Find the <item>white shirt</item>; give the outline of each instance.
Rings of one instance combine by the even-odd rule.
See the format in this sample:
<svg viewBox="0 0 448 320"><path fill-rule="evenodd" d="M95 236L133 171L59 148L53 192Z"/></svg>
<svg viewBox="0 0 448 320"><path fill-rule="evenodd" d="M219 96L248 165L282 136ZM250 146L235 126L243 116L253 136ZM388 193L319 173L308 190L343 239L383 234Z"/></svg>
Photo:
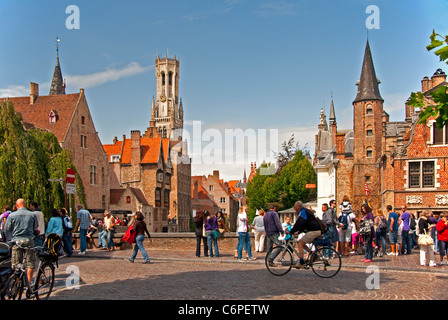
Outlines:
<svg viewBox="0 0 448 320"><path fill-rule="evenodd" d="M237 219L237 232L247 232L247 217L246 212L241 212L243 213L239 213Z"/></svg>

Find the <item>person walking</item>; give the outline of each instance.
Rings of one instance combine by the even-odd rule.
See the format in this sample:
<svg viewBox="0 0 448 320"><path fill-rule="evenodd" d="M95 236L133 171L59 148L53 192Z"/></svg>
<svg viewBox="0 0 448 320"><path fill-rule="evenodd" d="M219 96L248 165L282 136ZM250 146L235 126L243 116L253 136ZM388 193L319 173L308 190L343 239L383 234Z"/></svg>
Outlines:
<svg viewBox="0 0 448 320"><path fill-rule="evenodd" d="M276 207L274 204L270 204L268 208L268 212L264 215L263 220L266 234L267 242L267 252L270 252L274 245L279 246L281 245L280 241L278 238L280 234L284 236L284 230L280 222L278 213L276 211ZM268 264L271 266L275 266L273 261L277 255L281 252L281 248L279 248L274 252L272 252L268 259Z"/></svg>
<svg viewBox="0 0 448 320"><path fill-rule="evenodd" d="M200 257L201 245L201 241L203 242L203 246L204 254L205 257L208 257L208 249L207 238L203 236L204 230L204 224L205 216L207 212L203 210L201 210L196 212L196 214L194 218L195 229L196 241L196 257L198 258Z"/></svg>
<svg viewBox="0 0 448 320"><path fill-rule="evenodd" d="M255 252L259 253L264 251L264 246L266 238L266 233L264 227L263 218L265 213L262 209L258 211L258 214L254 219L251 226L252 227L254 231L255 247Z"/></svg>
<svg viewBox="0 0 448 320"><path fill-rule="evenodd" d="M429 267L435 267L436 265L434 257L434 252L432 244L422 244L419 240L420 254L420 262L421 266L426 266L427 258L429 259ZM426 234L430 235L431 229L437 225L430 224L429 218L432 214L427 210L422 213L418 222L419 236Z"/></svg>
<svg viewBox="0 0 448 320"><path fill-rule="evenodd" d="M143 214L139 211L136 211L133 227L133 232L135 232L135 240L136 242L134 246L133 252L129 260L130 262L134 262L139 250L141 252L144 260L144 264L149 264L150 260L143 243L145 238L145 232L148 237L150 242L152 243L152 239L150 234L145 223Z"/></svg>
<svg viewBox="0 0 448 320"><path fill-rule="evenodd" d="M11 232L12 237L11 241L19 243L21 247L30 248L36 246L33 239L38 231L38 220L35 213L27 210L25 207L25 203L24 199L18 199L16 202L17 210L9 215L5 226L5 230ZM24 253L25 255L28 280L31 284L35 267L35 255L33 250L29 249L21 249L15 243L12 248L11 263L13 270L18 264L22 263Z"/></svg>
<svg viewBox="0 0 448 320"><path fill-rule="evenodd" d="M248 259L247 257L246 260L255 260L256 258L252 256L251 248L251 244L249 232L249 227L247 215L247 207L243 207L240 211L238 215L237 220L238 225L237 230L239 238L238 253L238 260L242 262L242 253L243 247L244 247L248 255Z"/></svg>
<svg viewBox="0 0 448 320"><path fill-rule="evenodd" d="M218 229L218 224L217 219L214 213L213 212L205 219L204 223L206 235L209 251L209 257L211 258L215 257L219 257L218 239L215 236L215 230Z"/></svg>
<svg viewBox="0 0 448 320"><path fill-rule="evenodd" d="M62 239L63 241L63 246L64 250L67 254L68 257L71 257L73 252L72 239L72 232L73 228L71 219L67 213L66 209L61 207L60 212L62 221L63 231Z"/></svg>
<svg viewBox="0 0 448 320"><path fill-rule="evenodd" d="M75 231L79 229L80 247L80 251L81 252L77 253L82 255L86 253L87 249L87 238L86 240L87 231L90 225L91 221L91 216L89 212L80 204L76 204L77 215L77 219L75 227Z"/></svg>
<svg viewBox="0 0 448 320"><path fill-rule="evenodd" d="M339 223L338 219L337 208L336 199L335 201L334 199L330 201L329 206L329 210L331 210L333 224L328 229L331 234L331 238L333 243L333 247L337 252L339 249L339 236L338 227Z"/></svg>
<svg viewBox="0 0 448 320"><path fill-rule="evenodd" d="M388 225L382 209L377 209L375 218L374 222L375 228L375 237L376 245L378 248L378 256L381 257L387 254L386 247L386 237Z"/></svg>
<svg viewBox="0 0 448 320"><path fill-rule="evenodd" d="M443 263L444 257L447 256L447 263L448 266L448 258L447 253L448 255L448 216L447 212L443 212L440 216L440 219L436 226L438 235L439 248L440 264L442 267Z"/></svg>
<svg viewBox="0 0 448 320"><path fill-rule="evenodd" d="M62 239L63 233L63 225L60 213L57 209L52 209L51 212L51 217L48 223L46 231L46 236L47 236L52 233L58 234Z"/></svg>
<svg viewBox="0 0 448 320"><path fill-rule="evenodd" d="M387 255L394 256L398 256L397 244L398 242L398 234L399 218L398 214L392 211L392 207L391 205L387 205L388 217L389 239L391 246L391 252Z"/></svg>

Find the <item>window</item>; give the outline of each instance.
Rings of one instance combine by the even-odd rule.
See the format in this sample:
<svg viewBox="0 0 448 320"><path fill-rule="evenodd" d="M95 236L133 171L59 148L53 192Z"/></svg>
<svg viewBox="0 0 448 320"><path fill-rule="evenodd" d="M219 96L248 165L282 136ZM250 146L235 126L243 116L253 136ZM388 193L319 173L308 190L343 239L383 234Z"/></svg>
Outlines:
<svg viewBox="0 0 448 320"><path fill-rule="evenodd" d="M85 125L85 118L83 115L81 118L81 124L84 125Z"/></svg>
<svg viewBox="0 0 448 320"><path fill-rule="evenodd" d="M52 110L51 109L49 116L49 123L52 124L56 123L57 119L56 113Z"/></svg>
<svg viewBox="0 0 448 320"><path fill-rule="evenodd" d="M166 185L170 185L170 178L171 178L170 174L167 173L165 176L165 183Z"/></svg>
<svg viewBox="0 0 448 320"><path fill-rule="evenodd" d="M164 204L168 204L169 202L169 197L170 191L165 189L164 192Z"/></svg>
<svg viewBox="0 0 448 320"><path fill-rule="evenodd" d="M220 203L226 203L226 198L225 197L221 197L220 199Z"/></svg>
<svg viewBox="0 0 448 320"><path fill-rule="evenodd" d="M104 185L105 183L105 170L103 166L101 169L101 184Z"/></svg>
<svg viewBox="0 0 448 320"><path fill-rule="evenodd" d="M366 135L369 136L373 136L373 130L371 129L367 129L366 131Z"/></svg>
<svg viewBox="0 0 448 320"><path fill-rule="evenodd" d="M111 162L120 162L120 155L111 155Z"/></svg>
<svg viewBox="0 0 448 320"><path fill-rule="evenodd" d="M173 73L174 72L169 72L169 85L171 86L172 85Z"/></svg>
<svg viewBox="0 0 448 320"><path fill-rule="evenodd" d="M367 147L366 156L369 158L373 157L373 152L371 148L369 147L368 149Z"/></svg>
<svg viewBox="0 0 448 320"><path fill-rule="evenodd" d="M214 191L214 186L212 185L209 186L209 191Z"/></svg>
<svg viewBox="0 0 448 320"><path fill-rule="evenodd" d="M163 173L162 171L158 171L157 174L157 182L163 182Z"/></svg>
<svg viewBox="0 0 448 320"><path fill-rule="evenodd" d="M155 198L156 206L160 206L161 204L161 189L159 188L158 187L155 191Z"/></svg>
<svg viewBox="0 0 448 320"><path fill-rule="evenodd" d="M83 135L80 136L81 142L80 140L81 144L81 148L87 148L87 136Z"/></svg>
<svg viewBox="0 0 448 320"><path fill-rule="evenodd" d="M433 133L433 144L436 145L443 145L448 144L448 126L444 126L443 128L437 128L435 123L434 121L432 129Z"/></svg>
<svg viewBox="0 0 448 320"><path fill-rule="evenodd" d="M370 104L368 104L366 108L366 114L368 115L372 115L373 113L372 105Z"/></svg>
<svg viewBox="0 0 448 320"><path fill-rule="evenodd" d="M96 183L96 166L92 165L90 167L90 183L91 185L95 185Z"/></svg>
<svg viewBox="0 0 448 320"><path fill-rule="evenodd" d="M165 86L165 73L162 72L162 86Z"/></svg>
<svg viewBox="0 0 448 320"><path fill-rule="evenodd" d="M409 162L409 188L418 188L422 187L424 188L431 187L435 187L435 174L434 161L423 161L419 162Z"/></svg>
<svg viewBox="0 0 448 320"><path fill-rule="evenodd" d="M126 203L129 204L131 203L131 198L132 197L128 196L126 198Z"/></svg>

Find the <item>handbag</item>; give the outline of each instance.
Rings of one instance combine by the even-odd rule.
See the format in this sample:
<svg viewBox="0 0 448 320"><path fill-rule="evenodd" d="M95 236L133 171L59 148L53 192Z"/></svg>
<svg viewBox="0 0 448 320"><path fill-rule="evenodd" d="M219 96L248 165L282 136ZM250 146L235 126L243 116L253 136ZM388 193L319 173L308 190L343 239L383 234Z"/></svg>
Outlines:
<svg viewBox="0 0 448 320"><path fill-rule="evenodd" d="M425 233L424 234L420 234L418 238L418 245L433 245L434 243L434 241L431 235L427 234L425 229Z"/></svg>
<svg viewBox="0 0 448 320"><path fill-rule="evenodd" d="M221 233L219 230L220 229L215 229L214 232L214 237L216 238L218 238L223 235Z"/></svg>

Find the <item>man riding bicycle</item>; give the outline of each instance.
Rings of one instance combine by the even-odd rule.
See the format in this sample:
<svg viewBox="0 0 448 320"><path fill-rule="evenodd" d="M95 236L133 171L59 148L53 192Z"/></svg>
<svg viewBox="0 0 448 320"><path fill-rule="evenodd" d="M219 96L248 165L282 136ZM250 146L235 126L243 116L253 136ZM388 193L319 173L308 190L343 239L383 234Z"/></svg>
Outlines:
<svg viewBox="0 0 448 320"><path fill-rule="evenodd" d="M290 231L284 231L288 234L293 234L297 232L306 234L298 241L298 252L300 260L298 264L294 266L297 268L304 268L305 264L304 257L304 250L306 250L309 254L310 250L306 244L311 243L322 234L321 229L312 211L304 207L302 201L297 201L294 206L295 211L299 214L298 218L294 225Z"/></svg>

